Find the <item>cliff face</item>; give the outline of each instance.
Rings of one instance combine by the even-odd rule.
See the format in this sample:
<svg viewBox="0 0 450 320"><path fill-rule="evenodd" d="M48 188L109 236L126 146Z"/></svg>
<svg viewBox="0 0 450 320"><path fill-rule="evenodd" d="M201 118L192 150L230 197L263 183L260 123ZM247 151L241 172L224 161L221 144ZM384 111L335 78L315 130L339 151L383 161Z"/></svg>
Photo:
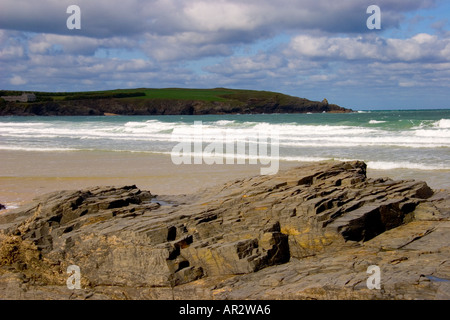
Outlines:
<svg viewBox="0 0 450 320"><path fill-rule="evenodd" d="M186 100L176 99L138 99L134 98L112 99L92 99L27 103L4 102L0 107L0 115L72 115L101 115L108 113L123 115L191 115L214 114L233 114L278 113L320 113L325 112L342 113L352 111L330 103L326 101L318 102L300 98L282 95L276 95L269 97L247 96L232 95L234 97L223 101Z"/></svg>
<svg viewBox="0 0 450 320"><path fill-rule="evenodd" d="M364 162L339 163L335 162L288 170L273 176L260 176L231 182L197 194L185 196L155 196L134 186L58 192L42 197L21 210L0 214L0 299L30 299L85 299L307 299L419 299L450 298L450 232L450 195L448 191L433 192L424 182L366 179ZM69 290L66 285L68 265L79 265L81 274L81 289ZM381 274L380 290L367 288L368 268L372 265L380 266Z"/></svg>

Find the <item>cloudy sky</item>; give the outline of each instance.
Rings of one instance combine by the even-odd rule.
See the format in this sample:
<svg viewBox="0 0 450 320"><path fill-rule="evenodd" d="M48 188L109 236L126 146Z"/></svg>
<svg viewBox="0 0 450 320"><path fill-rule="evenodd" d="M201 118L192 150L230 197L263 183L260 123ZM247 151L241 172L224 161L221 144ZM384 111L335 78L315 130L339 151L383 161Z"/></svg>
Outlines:
<svg viewBox="0 0 450 320"><path fill-rule="evenodd" d="M450 0L244 0L75 0L0 0L0 89L47 91L73 91L147 87L152 88L176 87L199 88L224 87L275 91L316 100L327 98L330 102L358 110L371 109L450 108ZM366 12L369 5L378 5L381 10L381 30L369 30L365 24L370 15ZM81 29L68 30L66 22L71 15L66 12L69 5L78 5L81 10Z"/></svg>

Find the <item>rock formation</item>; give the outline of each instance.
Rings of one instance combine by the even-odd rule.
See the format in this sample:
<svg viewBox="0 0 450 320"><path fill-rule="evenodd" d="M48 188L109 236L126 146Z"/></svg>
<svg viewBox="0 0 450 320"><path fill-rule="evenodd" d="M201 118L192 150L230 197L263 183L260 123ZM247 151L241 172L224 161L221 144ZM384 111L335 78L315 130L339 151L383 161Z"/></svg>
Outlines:
<svg viewBox="0 0 450 320"><path fill-rule="evenodd" d="M450 193L446 191L433 192L424 182L366 178L366 164L360 162L328 162L284 171L274 176L259 176L233 181L197 194L182 196L156 196L132 186L118 188L102 187L86 190L56 192L40 198L21 209L0 214L0 299L260 299L421 299L450 298L450 262L449 258L450 228ZM79 265L81 274L81 289L67 289L68 265ZM367 270L370 265L380 266L381 274L380 289L369 290L366 283L369 276Z"/></svg>
<svg viewBox="0 0 450 320"><path fill-rule="evenodd" d="M322 102L276 93L270 93L258 91L231 90L229 94L218 97L222 100L215 101L187 98L183 99L171 98L153 98L149 97L127 98L106 98L91 96L82 96L84 99L77 99L46 101L38 101L31 103L20 103L0 101L0 116L14 115L25 116L33 115L46 116L75 116L103 115L107 113L121 115L195 115L218 114L257 114L264 113L268 114L277 113L347 113L353 111L334 104L329 104L326 99Z"/></svg>

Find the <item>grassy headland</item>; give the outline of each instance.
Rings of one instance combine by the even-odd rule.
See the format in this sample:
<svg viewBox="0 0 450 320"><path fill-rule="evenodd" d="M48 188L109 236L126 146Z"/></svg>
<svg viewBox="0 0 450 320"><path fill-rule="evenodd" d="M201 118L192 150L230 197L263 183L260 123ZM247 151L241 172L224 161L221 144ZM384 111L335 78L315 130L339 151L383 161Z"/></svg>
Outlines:
<svg viewBox="0 0 450 320"><path fill-rule="evenodd" d="M139 88L135 89L122 89L102 91L74 92L33 92L36 96L36 102L7 102L0 98L0 115L101 115L106 114L135 115L222 114L283 113L295 113L348 112L352 111L333 104L329 104L326 100L319 102L287 95L275 92L220 88L204 89L169 88L161 89ZM21 95L24 91L5 91L0 91L0 96Z"/></svg>

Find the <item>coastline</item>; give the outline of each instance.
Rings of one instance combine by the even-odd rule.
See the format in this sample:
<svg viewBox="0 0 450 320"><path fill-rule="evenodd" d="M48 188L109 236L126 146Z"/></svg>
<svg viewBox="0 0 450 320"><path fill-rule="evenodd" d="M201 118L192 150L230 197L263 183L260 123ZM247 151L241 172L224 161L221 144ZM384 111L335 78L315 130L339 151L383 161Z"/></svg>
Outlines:
<svg viewBox="0 0 450 320"><path fill-rule="evenodd" d="M397 181L386 179L366 179L366 163L360 161L346 162L333 161L280 171L276 176L257 176L219 185L191 195L154 198L154 194L131 185L119 188L98 187L75 191L59 192L40 197L21 209L0 214L0 299L103 299L161 300L174 299L255 300L332 299L383 300L449 299L450 278L448 260L450 191L434 192L423 182ZM66 273L75 265L79 273L77 290L69 283ZM378 267L381 278L371 283L368 274L373 266Z"/></svg>
<svg viewBox="0 0 450 320"><path fill-rule="evenodd" d="M114 186L135 185L141 189L150 191L154 194L171 195L188 194L235 179L240 179L260 174L260 165L176 165L172 163L170 155L153 153L94 151L49 152L29 151L9 151L1 150L0 154L3 160L3 165L0 169L0 202L15 206L24 204L39 196L51 192L65 190L76 190L99 186ZM297 167L299 163L280 163L280 168Z"/></svg>
<svg viewBox="0 0 450 320"><path fill-rule="evenodd" d="M175 165L167 154L136 152L84 151L57 151L49 152L0 150L3 165L0 169L0 203L5 204L9 208L14 208L26 204L35 198L51 192L66 190L77 190L99 186L117 186L134 185L143 190L147 190L156 195L170 195L191 194L207 188L212 187L238 179L243 179L260 174L261 165ZM368 178L388 177L394 180L408 180L425 181L433 190L450 189L450 181L446 178L450 173L438 171L431 173L427 171L405 169L387 170L373 170L367 169ZM296 162L280 161L280 170L314 164L310 162Z"/></svg>
<svg viewBox="0 0 450 320"><path fill-rule="evenodd" d="M143 88L139 89L123 89L95 92L60 93L50 92L32 92L34 99L16 103L15 99L21 99L10 92L5 91L6 96L3 96L8 102L0 98L0 116L28 116L33 115L48 116L143 115L197 115L282 113L306 113L310 112L319 113L325 112L336 113L347 113L353 111L334 104L329 104L326 99L320 102L274 92L223 88L209 89L190 89L172 88L160 89Z"/></svg>
<svg viewBox="0 0 450 320"><path fill-rule="evenodd" d="M224 318L239 315L286 320L294 314L308 315L307 304L318 314L317 303L371 300L413 301L415 308L407 307L410 313L423 309L417 301L450 300L450 26L450 1L431 0L367 3L351 0L336 6L324 1L204 1L112 2L2 1L0 5L0 198L0 301L142 300L150 318L162 311L168 319ZM37 314L38 308L28 308L24 313ZM404 317L406 308L396 308Z"/></svg>

